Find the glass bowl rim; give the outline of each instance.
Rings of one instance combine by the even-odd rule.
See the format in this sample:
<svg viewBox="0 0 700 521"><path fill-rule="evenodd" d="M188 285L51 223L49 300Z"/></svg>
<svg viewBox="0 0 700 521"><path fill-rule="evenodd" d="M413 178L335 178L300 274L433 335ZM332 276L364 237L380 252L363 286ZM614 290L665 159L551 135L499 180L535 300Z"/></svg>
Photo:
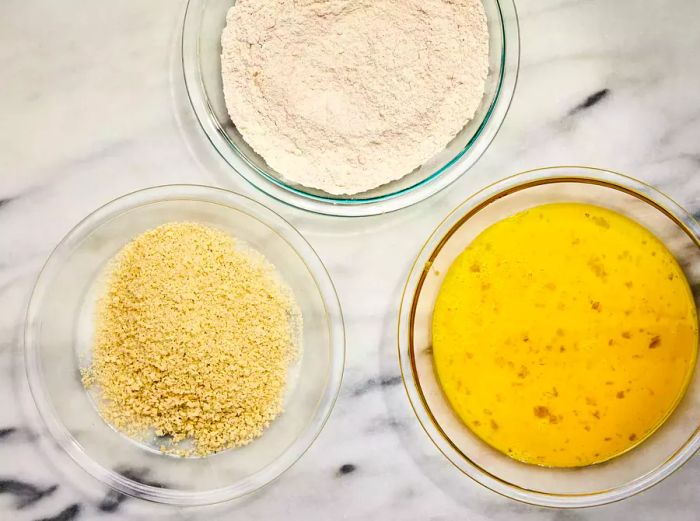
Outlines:
<svg viewBox="0 0 700 521"><path fill-rule="evenodd" d="M581 182L618 190L636 197L670 218L700 249L700 225L691 213L662 191L647 183L616 171L588 166L572 165L560 165L526 170L495 181L466 198L447 214L434 229L423 244L412 265L403 288L397 319L397 354L403 384L412 410L422 428L439 452L457 469L475 482L504 497L532 505L567 509L598 506L622 500L637 494L659 483L687 462L700 448L700 421L691 437L667 459L652 470L620 486L589 493L558 494L532 490L511 483L482 468L460 451L443 431L427 405L415 371L411 331L415 303L422 283L423 266L438 253L449 237L473 215L496 200L518 191L547 184L567 182ZM573 175L564 171L577 171Z"/></svg>
<svg viewBox="0 0 700 521"><path fill-rule="evenodd" d="M24 332L24 356L25 370L31 395L41 419L53 439L70 458L95 479L126 495L154 502L182 506L204 506L240 498L254 492L276 480L302 457L320 434L330 416L339 395L345 366L346 342L342 309L332 280L323 262L305 237L289 222L271 209L247 196L220 188L195 184L167 184L133 191L111 200L91 212L70 229L49 254L36 279L26 310ZM98 226L130 210L160 202L178 200L203 201L240 211L268 227L297 253L313 278L324 306L328 322L330 360L326 384L316 412L301 432L277 459L249 476L230 485L204 491L189 491L156 487L130 479L96 462L79 444L57 416L44 384L38 346L34 336L35 322L40 313L47 284L52 280L51 270L63 265L57 256L67 253L75 240L83 238Z"/></svg>
<svg viewBox="0 0 700 521"><path fill-rule="evenodd" d="M498 83L494 97L475 133L454 157L425 178L408 187L384 195L360 199L324 197L291 186L273 177L253 164L232 144L214 116L209 99L205 92L200 65L199 34L204 0L187 0L180 36L180 56L185 88L189 102L200 128L218 154L233 171L263 193L283 203L312 212L326 215L356 217L386 213L410 206L430 197L450 185L470 169L479 159L490 145L504 122L515 92L520 65L520 38L519 21L514 0L495 0L500 17L502 49L500 62Z"/></svg>

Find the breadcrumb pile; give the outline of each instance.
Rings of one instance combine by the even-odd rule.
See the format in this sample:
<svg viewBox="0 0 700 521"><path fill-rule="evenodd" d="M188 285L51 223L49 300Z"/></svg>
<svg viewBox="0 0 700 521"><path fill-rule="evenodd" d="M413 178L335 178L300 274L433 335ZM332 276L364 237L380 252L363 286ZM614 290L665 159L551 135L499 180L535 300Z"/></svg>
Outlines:
<svg viewBox="0 0 700 521"><path fill-rule="evenodd" d="M244 445L258 437L282 409L288 369L297 356L301 326L301 314L290 290L284 285L273 266L260 254L245 247L223 232L194 223L169 223L142 234L120 251L109 270L104 293L97 306L96 326L91 365L83 370L83 384L96 390L102 416L118 429L134 437L163 436L161 450L185 456L206 455L229 448ZM191 439L191 449L182 449L177 443Z"/></svg>

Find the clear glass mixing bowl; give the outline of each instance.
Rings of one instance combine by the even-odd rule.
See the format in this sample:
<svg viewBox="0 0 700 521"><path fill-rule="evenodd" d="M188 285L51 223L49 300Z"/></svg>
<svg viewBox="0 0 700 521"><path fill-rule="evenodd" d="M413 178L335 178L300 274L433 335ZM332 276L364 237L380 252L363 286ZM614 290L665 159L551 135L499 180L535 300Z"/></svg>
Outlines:
<svg viewBox="0 0 700 521"><path fill-rule="evenodd" d="M448 215L426 242L415 263L406 283L400 309L398 354L405 387L411 404L420 423L439 450L466 475L495 492L520 501L545 506L569 508L599 505L623 499L654 485L677 469L700 448L700 374L695 371L685 395L678 407L660 428L637 447L606 462L581 468L548 468L525 464L510 458L490 447L469 430L452 410L436 378L431 347L431 319L436 296L449 266L474 238L490 225L527 208L552 202L584 202L608 208L637 221L656 235L676 257L692 287L697 288L700 283L700 227L690 214L668 197L648 185L620 174L586 167L555 167L525 172L502 180L473 195ZM696 306L700 307L700 295L695 291Z"/></svg>
<svg viewBox="0 0 700 521"><path fill-rule="evenodd" d="M519 31L516 9L512 0L482 0L486 11L490 37L489 74L487 78L485 95L474 117L442 152L405 177L376 189L353 196L336 196L317 190L288 183L247 145L230 119L224 101L221 73L221 34L225 24L227 11L235 2L231 0L189 0L184 19L182 38L182 63L186 88L194 111L201 126L213 146L228 164L251 184L274 198L302 209L324 214L350 216L374 215L391 211L411 205L433 195L453 182L476 162L493 140L505 117L514 92L519 64Z"/></svg>
<svg viewBox="0 0 700 521"><path fill-rule="evenodd" d="M267 208L243 196L223 190L201 186L178 185L152 188L128 194L107 204L80 222L52 252L39 277L29 305L25 338L25 351L27 372L32 394L43 420L60 446L90 474L121 492L152 501L182 505L210 504L240 497L272 481L299 459L318 435L333 408L340 386L344 365L344 330L340 306L329 275L311 247L291 225ZM228 450L203 458L180 458L159 453L157 439L142 443L128 438L103 421L81 381L79 369L89 357L98 282L109 260L125 245L142 232L172 221L200 222L223 230L261 252L277 269L295 295L303 315L302 356L291 370L284 411L258 439L243 447Z"/></svg>

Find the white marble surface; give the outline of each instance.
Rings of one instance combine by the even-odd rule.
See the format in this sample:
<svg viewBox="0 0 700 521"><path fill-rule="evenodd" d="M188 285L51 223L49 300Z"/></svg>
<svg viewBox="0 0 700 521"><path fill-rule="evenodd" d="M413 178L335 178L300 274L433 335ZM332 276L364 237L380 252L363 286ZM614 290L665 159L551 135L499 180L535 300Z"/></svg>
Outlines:
<svg viewBox="0 0 700 521"><path fill-rule="evenodd" d="M347 220L310 215L275 203L231 175L198 129L183 92L178 43L183 4L170 0L108 2L4 0L0 6L0 348L0 520L183 519L327 519L614 520L700 520L700 456L652 490L618 504L575 512L544 510L503 499L465 478L438 453L415 421L399 381L395 349L395 320L401 287L411 263L425 237L452 207L474 190L498 178L523 169L552 164L590 164L620 170L655 184L696 213L700 210L700 30L700 3L688 0L519 0L523 63L513 106L498 137L477 166L449 189L412 208L381 217ZM329 423L311 450L275 484L239 503L198 510L175 509L127 499L110 512L99 508L108 491L73 465L47 442L28 393L22 359L21 328L31 286L49 251L78 220L103 203L134 189L174 182L212 183L249 194L280 212L302 230L328 267L343 305L347 328L348 354L343 390ZM608 94L590 108L573 109L603 88ZM339 476L340 466L354 464L355 472Z"/></svg>

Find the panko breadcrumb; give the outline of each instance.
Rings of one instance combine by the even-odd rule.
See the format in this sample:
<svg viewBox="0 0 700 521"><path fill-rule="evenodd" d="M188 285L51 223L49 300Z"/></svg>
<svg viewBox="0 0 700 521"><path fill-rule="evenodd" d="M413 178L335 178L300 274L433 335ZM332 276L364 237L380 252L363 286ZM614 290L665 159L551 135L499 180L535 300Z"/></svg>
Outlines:
<svg viewBox="0 0 700 521"><path fill-rule="evenodd" d="M91 365L82 371L84 385L95 389L101 414L113 426L134 437L163 436L173 442L161 445L161 450L182 455L206 455L229 448L244 445L258 437L282 409L288 370L298 353L301 322L301 314L290 290L281 280L273 266L259 253L245 247L225 233L202 225L190 223L169 223L144 233L122 249L113 261L108 272L105 290L98 303ZM181 449L177 444L184 440L192 440L192 449Z"/></svg>

